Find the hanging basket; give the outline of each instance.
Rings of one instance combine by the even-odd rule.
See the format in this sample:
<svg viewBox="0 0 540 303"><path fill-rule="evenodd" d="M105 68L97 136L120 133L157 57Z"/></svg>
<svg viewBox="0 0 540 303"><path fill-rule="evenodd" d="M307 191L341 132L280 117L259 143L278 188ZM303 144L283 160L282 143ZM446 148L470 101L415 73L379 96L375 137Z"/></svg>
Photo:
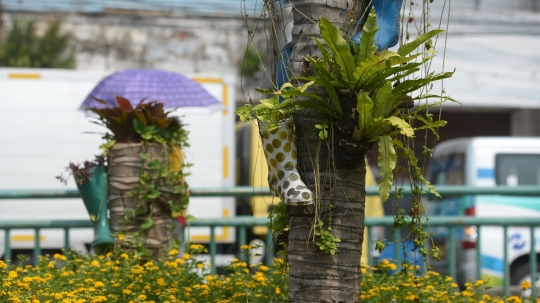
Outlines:
<svg viewBox="0 0 540 303"><path fill-rule="evenodd" d="M95 166L88 169L90 179L81 178L75 176L77 187L94 226L94 240L91 245L96 249L102 249L115 243L111 235L107 213L108 203L108 184L107 171L105 166Z"/></svg>

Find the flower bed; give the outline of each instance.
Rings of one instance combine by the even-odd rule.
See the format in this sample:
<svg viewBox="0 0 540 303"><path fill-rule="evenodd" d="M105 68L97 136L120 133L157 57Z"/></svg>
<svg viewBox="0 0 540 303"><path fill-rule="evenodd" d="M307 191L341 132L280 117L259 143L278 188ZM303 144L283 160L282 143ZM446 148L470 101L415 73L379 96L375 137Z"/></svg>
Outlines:
<svg viewBox="0 0 540 303"><path fill-rule="evenodd" d="M186 302L286 302L288 280L286 267L278 258L270 268L261 264L249 266L243 261L235 259L228 267L224 268L228 274L222 275L215 275L208 273L208 267L200 261L196 261L196 255L205 252L204 246L191 244L186 254L179 255L177 250L170 251L168 257L162 262L144 261L140 258L116 251L103 256L89 256L72 253L67 256L56 254L52 258L42 257L38 266L18 267L0 260L0 302L27 303L82 303L121 302L129 303ZM485 288L483 280L467 283L465 290L460 291L457 284L449 277L442 276L434 272L429 272L422 276L416 275L418 267L405 265L401 272L390 274L397 266L385 260L372 267L362 268L363 275L361 303L378 302L433 302L448 303L460 302L509 303L530 302L516 297L502 298L493 298L483 293Z"/></svg>

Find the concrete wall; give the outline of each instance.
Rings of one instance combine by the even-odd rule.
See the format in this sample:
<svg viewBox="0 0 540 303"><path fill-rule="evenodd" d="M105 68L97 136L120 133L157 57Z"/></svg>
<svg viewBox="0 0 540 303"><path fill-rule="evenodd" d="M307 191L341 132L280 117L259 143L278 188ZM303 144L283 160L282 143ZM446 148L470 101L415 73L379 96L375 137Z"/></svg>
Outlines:
<svg viewBox="0 0 540 303"><path fill-rule="evenodd" d="M154 68L186 73L231 74L240 75L240 68L248 41L248 27L255 21L240 18L190 17L183 18L164 16L136 16L125 14L101 14L97 15L36 13L24 13L4 12L4 38L11 27L12 18L34 20L39 31L43 31L49 22L59 18L62 22L62 30L71 32L76 50L76 69L109 72L130 68ZM262 34L257 34L253 44L255 48L264 51L267 38ZM244 100L240 84L237 88L237 102ZM250 78L251 82L261 82L257 79Z"/></svg>

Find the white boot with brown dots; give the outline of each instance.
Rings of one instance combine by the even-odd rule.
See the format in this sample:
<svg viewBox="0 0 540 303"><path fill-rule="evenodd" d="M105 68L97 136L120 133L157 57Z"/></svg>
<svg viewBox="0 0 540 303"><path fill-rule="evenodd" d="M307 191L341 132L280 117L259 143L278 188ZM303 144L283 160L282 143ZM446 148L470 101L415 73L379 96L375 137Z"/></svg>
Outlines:
<svg viewBox="0 0 540 303"><path fill-rule="evenodd" d="M275 196L279 196L285 203L295 206L313 204L313 194L306 185L302 181L298 172L297 156L296 137L292 119L278 121L277 129L268 130L264 123L259 121L259 129L263 145L264 153L267 161L269 174L268 179L270 189Z"/></svg>

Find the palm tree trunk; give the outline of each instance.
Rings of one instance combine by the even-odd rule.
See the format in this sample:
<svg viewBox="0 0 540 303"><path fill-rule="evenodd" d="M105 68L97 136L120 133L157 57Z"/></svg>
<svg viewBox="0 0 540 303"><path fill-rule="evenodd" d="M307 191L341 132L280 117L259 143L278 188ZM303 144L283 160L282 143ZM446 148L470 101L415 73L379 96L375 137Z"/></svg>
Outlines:
<svg viewBox="0 0 540 303"><path fill-rule="evenodd" d="M371 144L353 146L343 143L348 140L347 135L339 132L345 128L333 122L329 129L330 141L321 141L312 134L313 127L322 120L306 111L295 116L296 132L298 140L299 166L302 179L308 185L320 202L319 206L289 207L289 242L288 250L290 271L289 302L359 302L361 273L360 262L363 238L365 195L365 156ZM293 75L310 75L310 67L303 58L308 54L315 58L319 53L316 45L309 37L318 37L318 26L312 22L324 17L344 31L349 19L347 10L352 10L354 1L338 0L331 1L311 0L294 1L293 51L290 64ZM313 241L312 227L317 212L327 228L330 224L334 237L340 238L335 255L323 253ZM345 103L354 102L343 116L351 115L356 103L354 99L342 97L342 108L346 109ZM320 95L325 92L317 91Z"/></svg>

